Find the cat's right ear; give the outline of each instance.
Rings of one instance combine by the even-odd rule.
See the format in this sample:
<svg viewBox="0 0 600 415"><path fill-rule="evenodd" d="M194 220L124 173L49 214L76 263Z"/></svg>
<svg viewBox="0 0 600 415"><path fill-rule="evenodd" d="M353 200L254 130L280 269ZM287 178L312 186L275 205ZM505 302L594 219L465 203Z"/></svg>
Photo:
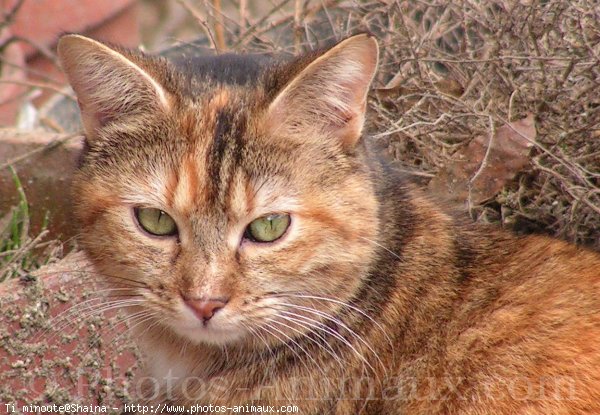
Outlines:
<svg viewBox="0 0 600 415"><path fill-rule="evenodd" d="M88 139L93 141L96 137L99 128L124 116L160 111L166 112L169 108L169 95L155 78L145 69L122 53L94 40L78 35L66 35L60 38L57 49L61 65L69 81L77 96L81 112L83 125Z"/></svg>
<svg viewBox="0 0 600 415"><path fill-rule="evenodd" d="M288 134L305 134L312 130L317 129L335 139L347 150L355 146L361 136L366 116L367 96L377 68L379 51L377 42L373 36L363 33L345 39L316 58L290 80L269 105L266 116L268 128L272 131L286 132Z"/></svg>

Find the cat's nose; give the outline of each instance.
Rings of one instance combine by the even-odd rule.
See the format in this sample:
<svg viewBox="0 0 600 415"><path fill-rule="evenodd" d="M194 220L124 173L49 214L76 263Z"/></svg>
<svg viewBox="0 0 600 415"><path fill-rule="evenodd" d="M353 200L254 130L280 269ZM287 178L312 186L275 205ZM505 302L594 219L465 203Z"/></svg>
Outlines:
<svg viewBox="0 0 600 415"><path fill-rule="evenodd" d="M212 318L217 311L223 308L227 303L229 299L221 297L219 298L183 298L187 306L194 312L197 317L205 323Z"/></svg>

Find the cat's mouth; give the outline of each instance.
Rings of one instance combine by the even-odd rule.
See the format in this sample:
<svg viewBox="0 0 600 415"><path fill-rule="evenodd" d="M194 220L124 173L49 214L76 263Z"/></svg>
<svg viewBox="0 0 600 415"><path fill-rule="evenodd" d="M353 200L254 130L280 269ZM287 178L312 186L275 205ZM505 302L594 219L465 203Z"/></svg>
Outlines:
<svg viewBox="0 0 600 415"><path fill-rule="evenodd" d="M195 343L202 343L216 345L223 345L237 341L243 337L246 333L242 325L236 322L227 310L221 310L215 313L205 310L197 311L185 304L182 304L178 311L178 316L170 321L169 324L174 332L183 337L190 340ZM214 304L200 306L209 308L216 305Z"/></svg>

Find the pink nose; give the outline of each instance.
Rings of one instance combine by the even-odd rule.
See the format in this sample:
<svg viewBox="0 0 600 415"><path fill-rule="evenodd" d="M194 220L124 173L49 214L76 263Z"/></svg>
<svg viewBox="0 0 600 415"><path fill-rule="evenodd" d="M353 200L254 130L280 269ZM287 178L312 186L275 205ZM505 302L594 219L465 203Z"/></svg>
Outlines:
<svg viewBox="0 0 600 415"><path fill-rule="evenodd" d="M206 322L212 318L216 312L224 307L227 303L229 299L223 298L183 298L188 307L195 313L198 318L204 322Z"/></svg>

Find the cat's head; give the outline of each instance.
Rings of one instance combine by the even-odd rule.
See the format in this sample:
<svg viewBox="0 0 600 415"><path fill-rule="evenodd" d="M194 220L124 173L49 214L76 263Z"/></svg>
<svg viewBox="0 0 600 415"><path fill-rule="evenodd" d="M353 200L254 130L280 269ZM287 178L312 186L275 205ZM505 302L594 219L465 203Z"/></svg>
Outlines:
<svg viewBox="0 0 600 415"><path fill-rule="evenodd" d="M143 323L200 343L222 344L251 339L255 332L270 342L287 341L339 314L360 290L378 238L378 207L361 143L368 90L377 67L378 47L373 37L363 34L348 38L329 49L286 63L273 64L255 84L228 85L198 76L193 82L164 59L115 48L78 35L66 35L59 41L59 58L79 101L86 138L86 150L74 181L76 219L81 227L81 244L99 271L125 309L138 315Z"/></svg>

